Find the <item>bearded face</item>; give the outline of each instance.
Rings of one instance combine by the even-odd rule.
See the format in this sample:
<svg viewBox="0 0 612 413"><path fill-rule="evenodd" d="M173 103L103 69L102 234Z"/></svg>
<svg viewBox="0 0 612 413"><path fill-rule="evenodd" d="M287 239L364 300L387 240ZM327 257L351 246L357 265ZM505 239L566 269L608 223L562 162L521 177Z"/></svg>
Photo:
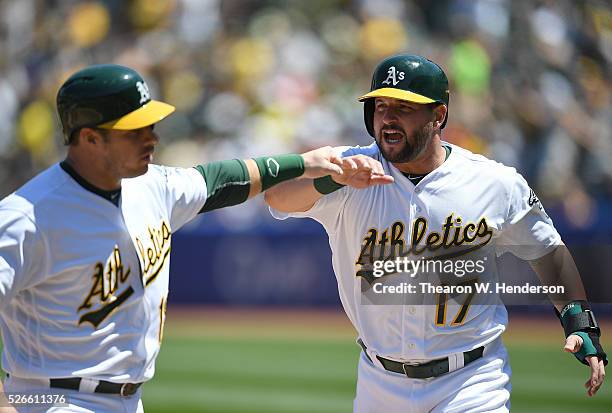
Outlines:
<svg viewBox="0 0 612 413"><path fill-rule="evenodd" d="M415 160L425 151L435 132L433 123L434 117L431 105L413 103L391 98L376 98L375 105L373 123L377 143L385 159L393 163L405 163Z"/></svg>

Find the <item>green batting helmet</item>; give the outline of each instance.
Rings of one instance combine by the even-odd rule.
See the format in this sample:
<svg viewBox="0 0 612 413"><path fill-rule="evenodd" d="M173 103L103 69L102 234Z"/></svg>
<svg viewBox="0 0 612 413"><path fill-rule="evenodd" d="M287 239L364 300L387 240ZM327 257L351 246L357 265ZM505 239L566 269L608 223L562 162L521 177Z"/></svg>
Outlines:
<svg viewBox="0 0 612 413"><path fill-rule="evenodd" d="M428 104L437 102L449 106L449 93L448 80L443 70L435 63L423 57L416 55L401 54L389 57L382 61L376 68L373 75L370 92L362 96L358 100L364 103L364 120L368 133L374 137L373 121L374 107L374 97L388 97L423 104ZM443 121L442 128L446 125L448 114Z"/></svg>
<svg viewBox="0 0 612 413"><path fill-rule="evenodd" d="M92 65L73 74L60 88L57 95L57 108L63 129L65 144L70 143L73 133L82 127L93 127L107 129L129 130L141 128L158 122L173 112L175 108L168 104L151 99L150 93L147 85L143 78L134 70L123 66L112 64Z"/></svg>

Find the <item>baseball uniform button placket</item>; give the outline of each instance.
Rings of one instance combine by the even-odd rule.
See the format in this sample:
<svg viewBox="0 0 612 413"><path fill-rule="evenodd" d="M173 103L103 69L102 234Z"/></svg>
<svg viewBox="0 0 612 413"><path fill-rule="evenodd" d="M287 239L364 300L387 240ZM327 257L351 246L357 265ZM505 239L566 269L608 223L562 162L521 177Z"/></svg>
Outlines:
<svg viewBox="0 0 612 413"><path fill-rule="evenodd" d="M139 285L144 289L146 286L145 275L143 269L143 260L146 258L141 256L138 252L138 248L134 237L133 237L129 227L128 226L124 210L121 209L120 217L121 223L125 232L123 233L128 234L130 251L132 253L135 255L138 266L138 275Z"/></svg>

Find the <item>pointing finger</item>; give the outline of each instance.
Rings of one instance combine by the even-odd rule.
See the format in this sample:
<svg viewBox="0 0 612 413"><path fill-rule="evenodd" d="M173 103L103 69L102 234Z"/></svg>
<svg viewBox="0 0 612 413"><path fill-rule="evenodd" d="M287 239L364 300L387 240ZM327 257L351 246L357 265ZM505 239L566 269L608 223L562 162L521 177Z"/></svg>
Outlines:
<svg viewBox="0 0 612 413"><path fill-rule="evenodd" d="M376 185L380 185L389 184L394 182L394 178L392 176L386 175L372 175L370 178L370 183Z"/></svg>

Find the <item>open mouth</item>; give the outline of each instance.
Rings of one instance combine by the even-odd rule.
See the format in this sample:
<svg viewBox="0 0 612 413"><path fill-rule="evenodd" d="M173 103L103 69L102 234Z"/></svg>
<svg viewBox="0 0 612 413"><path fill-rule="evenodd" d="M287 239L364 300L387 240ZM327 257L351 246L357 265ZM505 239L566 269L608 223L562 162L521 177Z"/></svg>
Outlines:
<svg viewBox="0 0 612 413"><path fill-rule="evenodd" d="M393 144L397 144L403 141L404 140L404 136L403 132L397 129L386 129L382 131L382 137L385 143L393 145Z"/></svg>

